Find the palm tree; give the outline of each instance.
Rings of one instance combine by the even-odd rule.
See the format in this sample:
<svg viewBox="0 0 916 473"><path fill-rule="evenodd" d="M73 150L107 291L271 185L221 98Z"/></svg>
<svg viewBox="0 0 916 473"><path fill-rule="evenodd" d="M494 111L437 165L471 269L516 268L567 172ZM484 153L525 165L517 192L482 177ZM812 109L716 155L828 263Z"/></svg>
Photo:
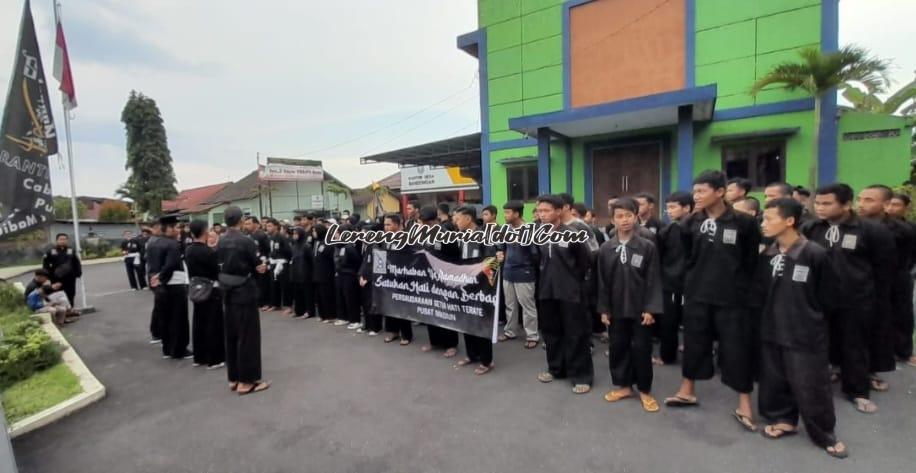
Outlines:
<svg viewBox="0 0 916 473"><path fill-rule="evenodd" d="M846 46L837 52L823 53L816 47L810 47L799 50L800 62L786 62L775 65L768 73L756 81L749 92L754 96L767 87L773 85L778 85L783 89L790 91L801 89L813 96L815 102L813 155L810 161L808 185L813 189L817 187L821 109L824 96L831 90L851 81L862 83L865 87L878 93L885 91L889 85L887 71L891 62L872 57L866 49L855 46Z"/></svg>
<svg viewBox="0 0 916 473"><path fill-rule="evenodd" d="M903 86L889 97L883 100L878 96L876 91L866 87L865 93L854 84L846 83L840 86L843 91L843 97L853 104L853 109L886 114L916 115L916 78L914 80Z"/></svg>

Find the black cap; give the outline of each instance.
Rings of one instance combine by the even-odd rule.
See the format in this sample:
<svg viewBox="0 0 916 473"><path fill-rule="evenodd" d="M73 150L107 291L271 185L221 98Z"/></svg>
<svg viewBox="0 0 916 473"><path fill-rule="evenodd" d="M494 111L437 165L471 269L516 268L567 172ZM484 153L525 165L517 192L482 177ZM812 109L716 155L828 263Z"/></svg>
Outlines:
<svg viewBox="0 0 916 473"><path fill-rule="evenodd" d="M429 221L436 220L438 216L436 207L432 206L423 206L419 211L419 219L424 222Z"/></svg>

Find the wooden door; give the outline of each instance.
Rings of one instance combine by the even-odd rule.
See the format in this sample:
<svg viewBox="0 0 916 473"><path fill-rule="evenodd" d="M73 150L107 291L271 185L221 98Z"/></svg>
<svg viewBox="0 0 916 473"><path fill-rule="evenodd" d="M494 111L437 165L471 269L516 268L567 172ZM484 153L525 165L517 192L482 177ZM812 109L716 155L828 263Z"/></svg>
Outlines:
<svg viewBox="0 0 916 473"><path fill-rule="evenodd" d="M634 195L641 192L650 192L658 198L660 179L660 162L661 146L659 142L610 147L596 149L592 151L593 205L595 210L602 221L606 223L609 218L607 211L607 201L613 196L621 197Z"/></svg>

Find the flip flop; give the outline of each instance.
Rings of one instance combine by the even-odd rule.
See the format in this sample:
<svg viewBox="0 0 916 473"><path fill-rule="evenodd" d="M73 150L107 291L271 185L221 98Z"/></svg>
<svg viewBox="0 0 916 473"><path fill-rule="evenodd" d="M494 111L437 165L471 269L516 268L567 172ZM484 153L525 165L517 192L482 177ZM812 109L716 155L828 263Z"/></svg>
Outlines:
<svg viewBox="0 0 916 473"><path fill-rule="evenodd" d="M851 401L855 404L857 411L867 414L872 414L878 411L877 405L869 399L858 397L860 398L855 398Z"/></svg>
<svg viewBox="0 0 916 473"><path fill-rule="evenodd" d="M591 386L586 384L577 384L573 386L572 391L574 394L578 394L580 395L585 394L591 391Z"/></svg>
<svg viewBox="0 0 916 473"><path fill-rule="evenodd" d="M769 439L774 440L798 434L798 427L792 430L788 430L776 427L777 426L772 424L770 425L766 425L761 431L761 435Z"/></svg>
<svg viewBox="0 0 916 473"><path fill-rule="evenodd" d="M542 383L548 383L553 382L555 378L551 373L547 372L542 372L537 375L537 379Z"/></svg>
<svg viewBox="0 0 916 473"><path fill-rule="evenodd" d="M467 358L460 360L453 366L456 368L462 367L468 365L472 363L472 360L471 360Z"/></svg>
<svg viewBox="0 0 916 473"><path fill-rule="evenodd" d="M650 413L658 412L661 409L657 401L653 396L645 395L640 397L640 401L644 410Z"/></svg>
<svg viewBox="0 0 916 473"><path fill-rule="evenodd" d="M238 395L242 396L267 390L270 386L270 383L262 381L254 385L246 391L238 390Z"/></svg>
<svg viewBox="0 0 916 473"><path fill-rule="evenodd" d="M525 342L524 347L526 349L533 349L537 347L539 342L535 340L529 340Z"/></svg>
<svg viewBox="0 0 916 473"><path fill-rule="evenodd" d="M391 335L384 337L384 343L390 343L396 340L400 338L397 336L389 336Z"/></svg>
<svg viewBox="0 0 916 473"><path fill-rule="evenodd" d="M679 395L675 395L667 398L664 401L665 405L671 407L694 407L699 404L696 397L690 398L683 397Z"/></svg>
<svg viewBox="0 0 916 473"><path fill-rule="evenodd" d="M870 378L870 384L871 388L875 391L881 392L885 392L889 390L889 385L886 381L882 379L877 377Z"/></svg>
<svg viewBox="0 0 916 473"><path fill-rule="evenodd" d="M474 371L475 376L476 375L483 375L489 372L493 369L494 365L492 364L488 366L482 365L478 366Z"/></svg>
<svg viewBox="0 0 916 473"><path fill-rule="evenodd" d="M239 383L229 383L229 387L230 391L234 392L237 390L238 384Z"/></svg>
<svg viewBox="0 0 916 473"><path fill-rule="evenodd" d="M838 442L831 447L827 447L825 450L827 454L835 458L842 459L847 458L849 454L848 449L842 442ZM842 445L842 450L837 450L837 445ZM831 448L835 449L832 451L829 449Z"/></svg>
<svg viewBox="0 0 916 473"><path fill-rule="evenodd" d="M634 397L634 395L632 392L626 393L622 390L618 389L619 390L613 390L608 392L603 398L608 402L617 402L621 400Z"/></svg>
<svg viewBox="0 0 916 473"><path fill-rule="evenodd" d="M406 346L411 344L412 342L412 340L403 339L399 342L400 346Z"/></svg>
<svg viewBox="0 0 916 473"><path fill-rule="evenodd" d="M451 358L457 355L458 353L457 349L455 348L449 348L443 353L443 357L446 358Z"/></svg>
<svg viewBox="0 0 916 473"><path fill-rule="evenodd" d="M736 409L732 414L733 416L744 429L750 432L757 432L757 426L753 422L751 418L742 414L741 415Z"/></svg>

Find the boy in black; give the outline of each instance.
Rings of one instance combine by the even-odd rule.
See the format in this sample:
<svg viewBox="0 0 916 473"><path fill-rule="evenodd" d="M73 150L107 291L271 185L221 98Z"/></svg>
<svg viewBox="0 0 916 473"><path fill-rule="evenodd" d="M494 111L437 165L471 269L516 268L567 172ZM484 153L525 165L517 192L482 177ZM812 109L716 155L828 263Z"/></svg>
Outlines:
<svg viewBox="0 0 916 473"><path fill-rule="evenodd" d="M269 272L271 276L270 286L271 290L270 308L279 310L285 308L282 315L291 315L292 299L289 284L289 263L292 257L292 252L287 237L280 224L275 218L268 219L267 230L269 245Z"/></svg>
<svg viewBox="0 0 916 473"><path fill-rule="evenodd" d="M493 345L490 339L464 333L466 357L455 365L459 367L478 362L478 367L473 372L477 375L482 375L491 371L494 367L493 356ZM496 252L495 246L487 246L474 242L460 242L460 260L466 260L494 256ZM463 206L455 210L455 224L458 231L466 231L470 232L479 231L476 222L476 210L472 207Z"/></svg>
<svg viewBox="0 0 916 473"><path fill-rule="evenodd" d="M845 445L837 440L834 431L836 421L832 399L827 348L828 330L823 308L832 295L830 285L834 278L826 250L802 237L796 227L802 218L803 206L789 196L769 201L763 216L763 234L775 241L760 255L756 279L758 294L762 296L761 337L762 341L759 386L759 412L767 422L762 432L767 438L776 439L797 433L799 415L812 441L832 456L842 458L849 455Z"/></svg>
<svg viewBox="0 0 916 473"><path fill-rule="evenodd" d="M427 324L429 343L420 348L424 352L431 352L434 348L446 350L443 355L447 359L457 355L457 349L459 342L458 332L430 324ZM456 243L445 243L437 242L431 245L424 245L424 249L435 253L438 257L450 262L457 262L460 258L461 252L460 245ZM439 226L441 230L446 230L438 219L437 207L425 206L419 210L419 219L421 224L432 227Z"/></svg>
<svg viewBox="0 0 916 473"><path fill-rule="evenodd" d="M643 192L636 195L635 199L639 207L638 214L639 225L645 228L651 232L657 235L663 224L657 217L656 199L653 194L647 192Z"/></svg>
<svg viewBox="0 0 916 473"><path fill-rule="evenodd" d="M893 239L888 230L879 224L859 217L851 211L853 192L849 185L838 183L822 187L815 192L815 210L818 220L802 226L802 231L807 239L827 249L836 277L836 295L826 309L830 329L829 346L831 363L840 366L843 391L861 413L874 413L878 408L870 398L871 354L882 350L874 344L881 342L873 336L880 299L887 300L893 267Z"/></svg>
<svg viewBox="0 0 916 473"><path fill-rule="evenodd" d="M538 380L546 384L557 378L570 378L574 394L584 394L590 391L594 376L590 345L592 326L591 316L582 304L586 299L586 276L593 263L594 256L587 243L553 243L543 245L540 249L540 262L538 288L538 312L541 319L539 324L546 346L548 371L538 374ZM543 195L538 198L537 212L541 223L552 226L552 231L584 231L591 234L586 224L564 215L564 200L554 195Z"/></svg>
<svg viewBox="0 0 916 473"><path fill-rule="evenodd" d="M631 198L621 198L612 207L612 217L616 230L615 236L601 246L598 254L596 272L598 288L597 307L603 323L608 326L610 341L610 369L613 383L620 388L608 392L604 398L610 403L635 396L631 385L636 384L643 410L656 413L659 409L658 401L650 394L653 379L652 356L652 326L655 322L655 317L663 311L662 288L657 250L650 240L639 236L635 230L637 223L638 204Z"/></svg>
<svg viewBox="0 0 916 473"><path fill-rule="evenodd" d="M750 289L759 249L760 235L754 218L734 211L724 200L726 183L724 174L719 171L704 171L694 180L693 193L696 210L685 222L685 231L682 240L687 260L685 286L683 379L677 394L665 400L666 405L675 407L696 406L695 381L711 379L714 375L713 341L718 337L718 364L721 370L722 382L738 393L738 406L732 414L746 430L755 431L751 401L751 394L753 387L751 318L748 301L744 296Z"/></svg>
<svg viewBox="0 0 916 473"><path fill-rule="evenodd" d="M914 309L910 299L905 300L895 301L895 314L897 318L897 342L895 346L895 351L899 360L905 362L910 366L916 367L916 357L913 353ZM906 220L911 200L907 194L895 193L887 206L887 215L903 225L909 227L911 232L916 233L916 226ZM904 269L909 273L912 269L912 265L916 263L916 241L913 245L914 254L909 257L910 266L897 269ZM910 275L906 281L908 285L906 290L897 292L898 294L913 293L913 279Z"/></svg>
<svg viewBox="0 0 916 473"><path fill-rule="evenodd" d="M63 233L56 234L56 245L48 250L43 257L42 267L49 273L52 287L55 291L60 290L64 291L72 307L75 307L75 300L76 282L82 275L81 263L79 256L74 249L69 246L69 239L67 235Z"/></svg>
<svg viewBox="0 0 916 473"><path fill-rule="evenodd" d="M682 241L685 221L693 209L693 198L688 192L675 192L666 198L666 211L671 221L658 232L658 251L660 258L664 307L664 313L657 318L659 339L660 339L659 360L662 364L674 364L677 360L679 340L678 335L682 317L684 301L684 278L686 270L686 258Z"/></svg>

